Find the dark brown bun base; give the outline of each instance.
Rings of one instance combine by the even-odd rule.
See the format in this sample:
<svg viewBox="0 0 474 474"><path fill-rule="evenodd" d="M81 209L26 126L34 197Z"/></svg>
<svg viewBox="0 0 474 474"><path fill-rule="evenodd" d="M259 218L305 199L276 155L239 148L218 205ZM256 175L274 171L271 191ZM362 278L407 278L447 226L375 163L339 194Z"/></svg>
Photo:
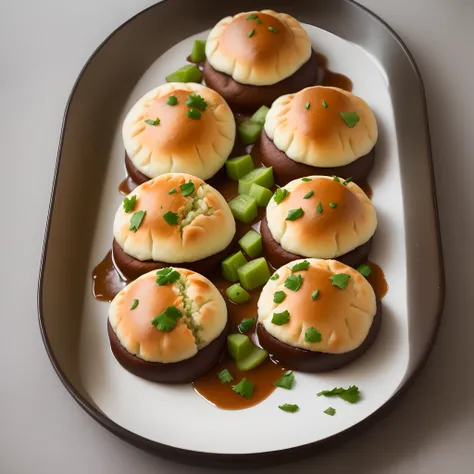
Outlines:
<svg viewBox="0 0 474 474"><path fill-rule="evenodd" d="M137 376L153 382L164 383L190 383L211 369L223 358L226 348L226 341L229 328L229 323L217 338L201 350L194 356L186 360L174 363L162 363L145 361L128 352L122 345L108 321L107 328L111 349L116 359L124 369Z"/></svg>
<svg viewBox="0 0 474 474"><path fill-rule="evenodd" d="M276 184L283 186L295 179L314 175L333 176L333 175L347 179L351 177L354 182L361 184L365 182L374 164L375 152L375 147L367 154L344 166L327 168L325 167L315 167L297 162L291 159L282 151L277 148L263 129L260 139L257 143L258 151L262 164L268 167L272 166Z"/></svg>
<svg viewBox="0 0 474 474"><path fill-rule="evenodd" d="M312 351L294 347L280 341L268 333L264 326L260 322L257 326L257 333L260 345L271 354L273 358L277 360L286 368L306 372L325 372L335 370L349 363L363 354L373 343L380 329L382 317L382 309L380 299L376 296L377 311L367 337L360 346L350 352L339 354L332 354Z"/></svg>
<svg viewBox="0 0 474 474"><path fill-rule="evenodd" d="M150 178L139 171L135 166L126 153L125 155L125 165L127 172L132 179L135 184L140 185L152 179Z"/></svg>
<svg viewBox="0 0 474 474"><path fill-rule="evenodd" d="M259 86L243 84L235 81L232 77L213 68L207 60L205 60L203 74L206 85L220 94L226 101L232 110L245 113L252 113L263 105L270 107L273 101L282 95L296 92L309 86L317 85L319 73L317 60L315 52L313 51L308 61L299 68L294 74L283 80L272 85Z"/></svg>
<svg viewBox="0 0 474 474"><path fill-rule="evenodd" d="M263 248L267 259L273 267L278 268L292 261L308 257L294 254L283 249L279 243L275 241L268 226L267 217L262 218L260 230L262 237ZM373 237L365 243L349 252L338 257L333 258L339 261L354 268L362 264L367 262L371 249Z"/></svg>
<svg viewBox="0 0 474 474"><path fill-rule="evenodd" d="M231 243L224 249L216 254L210 256L206 258L193 262L171 263L149 260L145 261L141 261L125 253L116 240L114 239L112 245L112 250L114 263L118 270L126 277L133 280L144 274L154 270L167 267L174 266L185 268L209 277L219 271L221 262L238 246L238 240L236 235Z"/></svg>

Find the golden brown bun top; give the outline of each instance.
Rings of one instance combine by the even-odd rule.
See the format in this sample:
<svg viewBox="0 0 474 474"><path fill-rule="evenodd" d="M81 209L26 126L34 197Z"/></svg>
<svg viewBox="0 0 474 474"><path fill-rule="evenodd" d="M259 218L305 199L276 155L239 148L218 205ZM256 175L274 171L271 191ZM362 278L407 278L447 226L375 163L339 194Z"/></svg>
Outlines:
<svg viewBox="0 0 474 474"><path fill-rule="evenodd" d="M289 192L285 199L277 205L273 197L267 207L267 218L268 226L273 237L286 251L307 257L320 258L335 258L346 253L367 242L373 235L377 226L377 220L375 210L370 200L358 185L352 182L344 184L344 178L337 178L339 182L330 177L322 176L312 176L305 178L292 181L282 188ZM286 220L290 209L303 209L304 214L298 219L291 221Z"/></svg>
<svg viewBox="0 0 474 474"><path fill-rule="evenodd" d="M109 321L120 342L127 351L146 361L166 363L178 362L190 358L220 335L227 322L227 311L225 303L217 288L204 276L186 269L175 268L182 276L176 283L159 286L156 282L156 271L149 272L126 286L113 300L109 309ZM183 315L177 322L176 326L169 332L161 332L151 322L154 317L164 312L170 306L175 306ZM138 300L138 306L131 310L134 300Z"/></svg>
<svg viewBox="0 0 474 474"><path fill-rule="evenodd" d="M378 135L377 125L373 113L368 105L360 98L351 93L335 87L314 86L302 90L297 93L282 96L273 103L265 121L265 131L277 148L285 152L287 156L295 161L313 166L324 167L344 166L369 153L377 141ZM345 113L356 112L360 120L353 128L349 127L341 116L341 112Z"/></svg>
<svg viewBox="0 0 474 474"><path fill-rule="evenodd" d="M229 245L235 234L235 220L227 203L219 192L199 178L185 173L169 173L144 183L136 188L128 197L137 196L133 210L127 214L121 204L116 213L114 224L114 237L126 253L142 261L151 260L171 263L194 262L218 253ZM130 229L131 219L137 211L147 211L137 231ZM164 217L169 211L178 215L177 225L170 225ZM188 196L183 195L181 186L194 182L194 191Z"/></svg>
<svg viewBox="0 0 474 474"><path fill-rule="evenodd" d="M304 260L294 261L276 270L279 279L269 281L262 291L258 304L258 319L272 336L289 345L318 352L343 353L356 349L366 338L376 313L376 301L375 294L371 286L359 272L335 260L306 259L310 264L308 270L292 272L291 268L297 263ZM296 292L284 287L284 281L292 274L302 277L302 285ZM341 273L351 276L347 287L343 289L333 285L330 276ZM273 313L290 312L289 322L280 326L272 323ZM314 327L321 335L321 342L306 342L305 333L309 327ZM276 291L285 291L286 297L280 305L273 302L273 296ZM319 295L313 300L312 295L317 288Z"/></svg>
<svg viewBox="0 0 474 474"><path fill-rule="evenodd" d="M209 35L206 45L206 53L207 59L213 68L231 76L236 81L244 84L255 85L268 85L277 83L295 73L309 58L311 54L311 42L306 32L297 20L289 15L269 10L246 12L222 19L214 28ZM247 19L252 15L258 15L256 19Z"/></svg>

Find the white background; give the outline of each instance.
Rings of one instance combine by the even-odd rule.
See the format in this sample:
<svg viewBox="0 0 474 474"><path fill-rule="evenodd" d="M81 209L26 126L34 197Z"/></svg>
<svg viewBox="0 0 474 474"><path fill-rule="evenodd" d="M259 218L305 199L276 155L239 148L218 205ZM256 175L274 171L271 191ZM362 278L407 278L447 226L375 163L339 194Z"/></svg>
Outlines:
<svg viewBox="0 0 474 474"><path fill-rule="evenodd" d="M0 1L0 147L3 222L0 243L1 340L0 351L0 468L1 474L60 473L193 473L206 474L206 470L177 465L144 453L115 438L82 412L60 383L47 359L38 330L36 306L36 290L39 261L61 123L67 97L82 66L96 47L109 33L132 15L153 3L145 0L83 0L75 2L63 0ZM474 2L468 0L363 0L363 4L377 13L399 33L415 57L423 75L427 94L447 278L447 296L443 321L436 346L426 368L416 383L390 415L361 436L336 450L306 461L267 470L273 473L295 472L354 473L472 473L474 464L474 356L472 350L474 335L474 298L470 279L474 258L467 244L474 239L474 98L473 87Z"/></svg>

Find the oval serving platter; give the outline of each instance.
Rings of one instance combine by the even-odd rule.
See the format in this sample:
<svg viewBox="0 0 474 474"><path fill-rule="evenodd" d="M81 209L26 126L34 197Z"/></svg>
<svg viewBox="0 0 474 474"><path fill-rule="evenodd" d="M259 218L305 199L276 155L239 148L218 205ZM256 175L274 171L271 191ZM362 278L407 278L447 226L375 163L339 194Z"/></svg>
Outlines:
<svg viewBox="0 0 474 474"><path fill-rule="evenodd" d="M376 164L369 180L379 221L371 258L383 268L390 288L383 301L384 318L380 334L370 351L347 367L325 374L297 374L297 385L292 391L278 390L260 404L243 411L219 410L195 393L191 385L171 386L154 384L138 378L123 370L112 357L106 332L107 304L95 301L91 291L91 272L110 247L113 217L122 199L116 188L124 176L123 163L124 153L120 132L123 117L136 100L153 87L165 82L165 76L183 65L195 39L205 39L210 28L223 16L268 7L265 2L245 0L234 4L212 0L166 0L138 14L111 34L92 56L78 78L68 102L60 142L52 197L46 232L39 285L39 319L44 342L53 365L65 387L86 412L114 434L135 445L179 461L223 465L275 463L310 454L344 440L386 413L422 367L434 340L443 305L444 278L423 84L413 59L397 35L375 15L348 0L290 2L274 0L270 8L293 15L304 24L315 49L328 58L329 68L350 77L354 85L353 92L366 100L377 116L379 127ZM364 398L356 405L315 396L321 390L354 384L359 385ZM277 410L282 403L298 403L301 412L291 415ZM330 404L338 410L333 418L322 413ZM283 421L285 434L273 436Z"/></svg>

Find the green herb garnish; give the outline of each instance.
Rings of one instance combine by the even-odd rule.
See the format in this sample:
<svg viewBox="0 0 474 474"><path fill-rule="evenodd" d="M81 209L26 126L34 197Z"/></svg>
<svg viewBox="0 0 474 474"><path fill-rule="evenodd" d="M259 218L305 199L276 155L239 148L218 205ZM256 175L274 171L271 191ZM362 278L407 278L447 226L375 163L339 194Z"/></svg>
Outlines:
<svg viewBox="0 0 474 474"><path fill-rule="evenodd" d="M168 284L172 284L176 282L180 277L180 273L172 268L171 267L168 267L161 269L156 272L157 279L156 282L159 286L162 286Z"/></svg>
<svg viewBox="0 0 474 474"><path fill-rule="evenodd" d="M305 105L306 110L308 110L309 109L311 105L310 102L307 102Z"/></svg>
<svg viewBox="0 0 474 474"><path fill-rule="evenodd" d="M278 379L273 385L277 387L283 388L289 390L291 389L294 381L295 377L292 370L289 370L285 372L283 376Z"/></svg>
<svg viewBox="0 0 474 474"><path fill-rule="evenodd" d="M309 262L306 260L304 260L294 265L291 269L293 272L297 271L308 270L309 266Z"/></svg>
<svg viewBox="0 0 474 474"><path fill-rule="evenodd" d="M347 186L348 183L352 181L352 177L351 177L347 178L347 179L343 181L343 185L346 186Z"/></svg>
<svg viewBox="0 0 474 474"><path fill-rule="evenodd" d="M183 196L188 196L192 194L195 190L195 186L193 181L191 179L190 181L181 185L180 186L181 192Z"/></svg>
<svg viewBox="0 0 474 474"><path fill-rule="evenodd" d="M324 108L328 108L328 106L325 100L323 98L322 105Z"/></svg>
<svg viewBox="0 0 474 474"><path fill-rule="evenodd" d="M345 289L347 286L351 277L352 276L342 273L338 274L334 274L328 278L331 280L333 286L336 286L341 289Z"/></svg>
<svg viewBox="0 0 474 474"><path fill-rule="evenodd" d="M182 314L180 310L174 306L168 306L164 312L154 317L151 321L152 325L157 329L162 332L170 332L176 325L178 319L182 317Z"/></svg>
<svg viewBox="0 0 474 474"><path fill-rule="evenodd" d="M194 119L196 120L201 118L202 115L200 111L195 108L191 108L187 110L186 114L189 118Z"/></svg>
<svg viewBox="0 0 474 474"><path fill-rule="evenodd" d="M356 112L340 112L340 114L346 125L350 128L354 128L356 125L360 120L360 118Z"/></svg>
<svg viewBox="0 0 474 474"><path fill-rule="evenodd" d="M319 202L316 208L316 210L318 214L322 214L323 210L322 204L323 203Z"/></svg>
<svg viewBox="0 0 474 474"><path fill-rule="evenodd" d="M273 28L275 27L270 26L269 25L268 30L273 33L277 33L277 29Z"/></svg>
<svg viewBox="0 0 474 474"><path fill-rule="evenodd" d="M136 232L140 226L145 215L147 211L138 211L133 214L131 218L130 223L129 230L133 230L131 231Z"/></svg>
<svg viewBox="0 0 474 474"><path fill-rule="evenodd" d="M337 207L339 205L335 202L330 202L329 204L330 208L334 208L333 209Z"/></svg>
<svg viewBox="0 0 474 474"><path fill-rule="evenodd" d="M203 97L198 94L194 93L191 93L188 97L188 99L184 102L187 106L196 108L202 110L200 111L205 111L208 105Z"/></svg>
<svg viewBox="0 0 474 474"><path fill-rule="evenodd" d="M314 327L312 326L308 328L307 328L305 332L305 341L311 343L316 343L321 342L322 337L318 330Z"/></svg>
<svg viewBox="0 0 474 474"><path fill-rule="evenodd" d="M358 402L360 399L360 395L359 388L353 384L346 389L342 388L335 388L331 390L324 390L318 393L317 396L321 396L330 397L336 396L352 404Z"/></svg>
<svg viewBox="0 0 474 474"><path fill-rule="evenodd" d="M292 274L287 277L287 278L284 283L284 286L289 289L295 292L298 291L302 284L303 280L302 276L300 275L296 275Z"/></svg>
<svg viewBox="0 0 474 474"><path fill-rule="evenodd" d="M307 177L303 177L302 179L301 177L302 181L307 182L311 182L312 180L312 179Z"/></svg>
<svg viewBox="0 0 474 474"><path fill-rule="evenodd" d="M249 31L248 34L248 38L251 38L254 34L255 30L253 29Z"/></svg>
<svg viewBox="0 0 474 474"><path fill-rule="evenodd" d="M245 378L241 378L243 379L237 384L232 386L232 390L243 397L243 398L248 399L252 396L254 389L254 385L249 381Z"/></svg>
<svg viewBox="0 0 474 474"><path fill-rule="evenodd" d="M278 408L285 412L294 413L298 411L299 410L299 406L295 404L282 404L284 405L279 405Z"/></svg>
<svg viewBox="0 0 474 474"><path fill-rule="evenodd" d="M246 19L247 21L254 20L258 19L258 15L253 13L254 14L250 14Z"/></svg>
<svg viewBox="0 0 474 474"><path fill-rule="evenodd" d="M176 188L173 188L167 193L171 195L176 193L177 192Z"/></svg>
<svg viewBox="0 0 474 474"><path fill-rule="evenodd" d="M279 275L276 273L269 279L272 280L277 280L279 279Z"/></svg>
<svg viewBox="0 0 474 474"><path fill-rule="evenodd" d="M288 211L288 214L285 220L292 221L296 220L301 217L303 216L304 212L302 208L300 207L301 208L293 209Z"/></svg>
<svg viewBox="0 0 474 474"><path fill-rule="evenodd" d="M123 208L126 214L132 211L135 205L137 197L138 196L134 195L129 198L127 197L126 196L123 202Z"/></svg>
<svg viewBox="0 0 474 474"><path fill-rule="evenodd" d="M255 318L244 318L238 326L239 330L242 332L246 332L253 326L255 322Z"/></svg>
<svg viewBox="0 0 474 474"><path fill-rule="evenodd" d="M273 302L278 304L282 302L283 302L286 297L286 293L283 291L277 291L276 293L275 291L273 298Z"/></svg>
<svg viewBox="0 0 474 474"><path fill-rule="evenodd" d="M130 310L134 310L139 304L139 300L138 299L134 299L132 304L130 308Z"/></svg>
<svg viewBox="0 0 474 474"><path fill-rule="evenodd" d="M369 277L371 275L372 271L369 265L367 264L363 264L357 267L357 271L365 277Z"/></svg>
<svg viewBox="0 0 474 474"><path fill-rule="evenodd" d="M256 23L259 24L263 24L263 21L259 19L257 19Z"/></svg>
<svg viewBox="0 0 474 474"><path fill-rule="evenodd" d="M178 219L179 221L178 215L177 213L173 213L172 211L167 211L163 216L168 225L173 226L178 224Z"/></svg>
<svg viewBox="0 0 474 474"><path fill-rule="evenodd" d="M322 412L330 416L334 416L336 412L336 410L332 407L328 407L327 409Z"/></svg>
<svg viewBox="0 0 474 474"><path fill-rule="evenodd" d="M146 119L144 122L150 125L156 126L160 124L160 120L158 117L154 120L150 119Z"/></svg>
<svg viewBox="0 0 474 474"><path fill-rule="evenodd" d="M338 177L334 175L332 176L332 180L338 183L339 183L341 182L339 178L340 177Z"/></svg>
<svg viewBox="0 0 474 474"><path fill-rule="evenodd" d="M285 311L278 313L273 313L271 322L277 326L281 326L289 322L290 314L286 309Z"/></svg>
<svg viewBox="0 0 474 474"><path fill-rule="evenodd" d="M229 383L234 380L233 376L231 374L228 369L223 369L222 371L217 374L219 379L223 384L225 383Z"/></svg>
<svg viewBox="0 0 474 474"><path fill-rule="evenodd" d="M278 188L275 193L273 197L274 201L278 204L279 204L289 195L289 191L287 189L283 188Z"/></svg>
<svg viewBox="0 0 474 474"><path fill-rule="evenodd" d="M167 105L173 106L177 105L178 101L176 96L172 95L170 96L169 96L166 103L167 103Z"/></svg>
<svg viewBox="0 0 474 474"><path fill-rule="evenodd" d="M303 199L308 199L314 195L314 191L312 190L309 191L309 192L304 195Z"/></svg>
<svg viewBox="0 0 474 474"><path fill-rule="evenodd" d="M319 289L316 289L312 294L311 296L313 301L314 301L318 298L319 294Z"/></svg>

